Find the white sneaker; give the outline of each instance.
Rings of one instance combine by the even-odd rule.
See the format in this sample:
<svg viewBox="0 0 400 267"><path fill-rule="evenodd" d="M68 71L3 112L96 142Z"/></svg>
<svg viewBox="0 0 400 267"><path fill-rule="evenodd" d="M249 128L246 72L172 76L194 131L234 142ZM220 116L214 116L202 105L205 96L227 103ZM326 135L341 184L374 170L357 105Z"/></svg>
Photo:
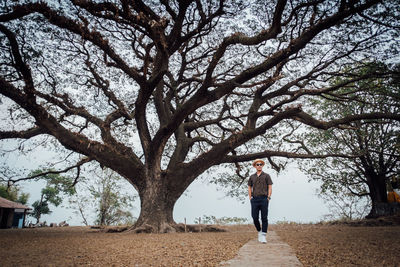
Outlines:
<svg viewBox="0 0 400 267"><path fill-rule="evenodd" d="M261 242L262 242L262 233L260 230L258 233L258 241Z"/></svg>
<svg viewBox="0 0 400 267"><path fill-rule="evenodd" d="M267 243L266 237L266 233L265 232L261 232L261 236L259 233L259 242L263 243Z"/></svg>

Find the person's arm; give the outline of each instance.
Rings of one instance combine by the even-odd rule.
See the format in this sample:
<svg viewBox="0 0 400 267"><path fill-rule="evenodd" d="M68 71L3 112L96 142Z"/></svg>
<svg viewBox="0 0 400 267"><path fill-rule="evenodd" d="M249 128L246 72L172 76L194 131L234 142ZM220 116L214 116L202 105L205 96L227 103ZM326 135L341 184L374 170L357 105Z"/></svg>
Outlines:
<svg viewBox="0 0 400 267"><path fill-rule="evenodd" d="M270 199L272 194L272 185L268 185L268 199Z"/></svg>
<svg viewBox="0 0 400 267"><path fill-rule="evenodd" d="M251 201L252 195L252 187L250 186L248 186L248 192L249 198Z"/></svg>

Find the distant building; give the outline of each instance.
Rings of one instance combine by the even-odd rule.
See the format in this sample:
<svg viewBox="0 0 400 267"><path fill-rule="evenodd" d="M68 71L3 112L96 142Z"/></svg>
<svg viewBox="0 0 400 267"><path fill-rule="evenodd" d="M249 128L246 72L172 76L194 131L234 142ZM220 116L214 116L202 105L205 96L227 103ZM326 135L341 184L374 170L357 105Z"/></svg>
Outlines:
<svg viewBox="0 0 400 267"><path fill-rule="evenodd" d="M25 220L27 213L27 211L31 209L27 206L8 200L4 198L0 197L0 228L4 229L5 228L22 228L25 224Z"/></svg>

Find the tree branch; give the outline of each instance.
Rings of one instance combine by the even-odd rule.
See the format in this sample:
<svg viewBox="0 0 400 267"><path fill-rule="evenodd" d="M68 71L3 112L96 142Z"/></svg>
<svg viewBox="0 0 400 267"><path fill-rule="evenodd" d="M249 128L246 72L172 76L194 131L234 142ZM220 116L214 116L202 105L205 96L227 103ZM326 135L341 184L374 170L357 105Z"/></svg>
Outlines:
<svg viewBox="0 0 400 267"><path fill-rule="evenodd" d="M36 12L41 14L51 23L79 35L83 39L91 42L105 52L109 57L115 61L117 66L129 76L133 78L137 83L143 85L145 82L144 77L139 74L138 70L132 67L129 67L125 61L113 50L106 39L98 32L92 31L84 24L61 15L47 6L47 4L40 2L42 3L31 3L24 5L15 6L11 13L0 15L0 22L5 22L20 18Z"/></svg>
<svg viewBox="0 0 400 267"><path fill-rule="evenodd" d="M287 152L275 151L271 151L265 150L265 151L243 155L232 156L226 155L221 161L221 163L229 163L242 162L246 162L254 160L258 158L262 158L279 157L295 159L320 159L333 157L348 158L356 158L360 155L353 155L339 154L333 153L321 155L311 154L306 154Z"/></svg>
<svg viewBox="0 0 400 267"><path fill-rule="evenodd" d="M386 119L397 120L395 121L400 121L400 114L383 113L379 112L366 114L362 114L350 115L343 118L330 121L327 122L315 119L310 115L302 111L297 114L293 118L293 119L310 126L316 128L325 130L333 127L337 127L343 129L348 129L355 128L350 125L351 122L363 120Z"/></svg>
<svg viewBox="0 0 400 267"><path fill-rule="evenodd" d="M77 169L77 173L74 179L74 181L71 185L71 187L75 186L75 185L77 182L80 175L80 170L81 166L93 160L93 159L88 158L84 158L75 164L76 165L70 166L62 170L56 171L51 170L40 173L27 177L15 179L7 179L13 183L19 182L22 181L37 179L37 178L51 174L60 174L65 173L71 170L76 168Z"/></svg>
<svg viewBox="0 0 400 267"><path fill-rule="evenodd" d="M27 130L19 131L0 131L0 139L10 139L14 138L29 139L29 138L43 134L47 133L42 129L38 127L34 127L32 128Z"/></svg>

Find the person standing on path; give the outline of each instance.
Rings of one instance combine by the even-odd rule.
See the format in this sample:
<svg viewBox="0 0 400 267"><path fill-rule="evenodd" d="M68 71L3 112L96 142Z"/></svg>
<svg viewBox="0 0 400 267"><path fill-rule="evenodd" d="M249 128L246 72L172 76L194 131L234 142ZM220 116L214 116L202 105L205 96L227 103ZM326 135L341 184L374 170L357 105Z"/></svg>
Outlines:
<svg viewBox="0 0 400 267"><path fill-rule="evenodd" d="M259 159L254 160L252 165L256 168L256 173L250 176L248 183L248 192L251 204L251 212L254 224L258 232L258 241L263 243L267 242L266 238L266 234L268 229L268 205L271 198L272 190L272 181L270 175L262 171L262 169L265 163L262 159ZM260 226L259 217L260 210L261 212L261 218L262 226Z"/></svg>

